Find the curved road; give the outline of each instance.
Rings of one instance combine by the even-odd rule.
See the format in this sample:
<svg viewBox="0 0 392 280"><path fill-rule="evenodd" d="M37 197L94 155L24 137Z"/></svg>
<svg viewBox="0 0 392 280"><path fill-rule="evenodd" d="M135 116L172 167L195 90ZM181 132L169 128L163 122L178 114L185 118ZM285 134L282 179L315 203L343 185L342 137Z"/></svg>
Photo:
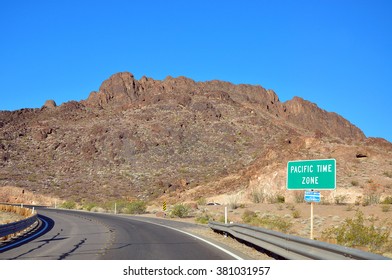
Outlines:
<svg viewBox="0 0 392 280"><path fill-rule="evenodd" d="M138 260L205 260L234 259L239 257L231 253L221 250L193 236L188 235L178 230L182 223L177 223L173 226L178 229L176 230L166 225L161 225L157 223L168 223L163 220L136 217L51 209L39 208L38 211L41 222L40 227L27 237L28 242L22 243L15 242L0 248L0 259L16 259L20 260L31 259L46 260L55 259L59 260L63 259L90 260L100 259L113 260L127 260L131 259Z"/></svg>

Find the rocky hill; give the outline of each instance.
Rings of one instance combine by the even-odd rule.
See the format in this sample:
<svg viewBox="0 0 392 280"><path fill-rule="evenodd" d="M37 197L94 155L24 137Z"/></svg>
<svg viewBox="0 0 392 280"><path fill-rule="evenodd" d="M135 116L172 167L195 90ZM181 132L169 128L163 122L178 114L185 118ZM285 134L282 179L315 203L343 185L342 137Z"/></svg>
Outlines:
<svg viewBox="0 0 392 280"><path fill-rule="evenodd" d="M336 158L338 171L338 190L330 195L348 195L351 200L360 199L371 187L384 196L392 192L392 144L383 139L366 138L362 131L337 114L325 111L314 104L298 97L286 102L280 102L276 93L260 86L238 85L220 81L197 82L184 77L173 78L169 77L161 81L145 77L138 80L129 72L115 74L102 83L98 91L91 92L87 99L79 102L71 101L58 106L54 101L46 101L42 108L0 112L0 186L15 186L44 195L79 201L125 199L152 199L193 200L203 197L218 200L227 200L227 194L240 195L245 201L255 189L270 193L280 193L289 199L295 194L285 191L285 169L288 160L324 158Z"/></svg>

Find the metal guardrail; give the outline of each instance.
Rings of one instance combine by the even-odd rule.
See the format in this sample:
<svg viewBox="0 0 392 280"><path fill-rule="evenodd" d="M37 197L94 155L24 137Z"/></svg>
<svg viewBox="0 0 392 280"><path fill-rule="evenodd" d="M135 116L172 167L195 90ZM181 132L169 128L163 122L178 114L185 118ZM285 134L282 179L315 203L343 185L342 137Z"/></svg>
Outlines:
<svg viewBox="0 0 392 280"><path fill-rule="evenodd" d="M0 238L5 236L19 232L24 230L33 225L38 219L36 212L34 215L25 219L19 221L6 224L2 225L0 225Z"/></svg>
<svg viewBox="0 0 392 280"><path fill-rule="evenodd" d="M346 259L369 260L388 260L389 258L379 255L355 249L342 246L286 234L262 228L241 224L226 224L214 222L210 222L209 227L215 231L227 233L236 238L247 242L255 246L266 250L285 259L294 260L314 259L315 260L342 260Z"/></svg>

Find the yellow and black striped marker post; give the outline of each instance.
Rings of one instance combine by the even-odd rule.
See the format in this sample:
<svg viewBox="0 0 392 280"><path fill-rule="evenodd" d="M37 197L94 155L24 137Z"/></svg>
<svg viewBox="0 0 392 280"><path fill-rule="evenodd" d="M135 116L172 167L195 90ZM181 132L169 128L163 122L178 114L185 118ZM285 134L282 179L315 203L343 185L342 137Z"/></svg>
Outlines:
<svg viewBox="0 0 392 280"><path fill-rule="evenodd" d="M166 205L166 201L164 201L163 204L162 208L164 212L165 210L166 212L167 206Z"/></svg>

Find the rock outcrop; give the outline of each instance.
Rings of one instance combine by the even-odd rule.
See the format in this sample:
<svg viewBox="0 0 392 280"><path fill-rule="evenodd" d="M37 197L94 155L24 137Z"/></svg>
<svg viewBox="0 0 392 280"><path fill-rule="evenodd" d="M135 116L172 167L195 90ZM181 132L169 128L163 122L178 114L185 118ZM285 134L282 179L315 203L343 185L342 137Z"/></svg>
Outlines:
<svg viewBox="0 0 392 280"><path fill-rule="evenodd" d="M53 109L57 107L56 102L53 100L47 100L43 106L42 108L44 109L45 108L49 109Z"/></svg>
<svg viewBox="0 0 392 280"><path fill-rule="evenodd" d="M222 81L196 82L185 77L173 78L169 76L163 82L144 77L136 81L132 73L124 72L112 75L108 80L103 82L98 92L93 91L84 103L87 107L100 108L115 107L125 109L135 107L145 106L164 101L170 101L183 106L191 106L198 111L208 111L207 115L218 117L222 114L211 104L203 100L203 104L191 102L193 96L205 97L209 100L214 100L224 102L230 102L235 106L254 108L253 112L262 112L282 119L304 129L315 133L322 131L328 135L351 140L362 140L366 138L361 130L339 115L321 109L315 104L298 97L284 103L281 103L276 93L272 90L267 90L260 86L244 85L235 85L231 83Z"/></svg>

